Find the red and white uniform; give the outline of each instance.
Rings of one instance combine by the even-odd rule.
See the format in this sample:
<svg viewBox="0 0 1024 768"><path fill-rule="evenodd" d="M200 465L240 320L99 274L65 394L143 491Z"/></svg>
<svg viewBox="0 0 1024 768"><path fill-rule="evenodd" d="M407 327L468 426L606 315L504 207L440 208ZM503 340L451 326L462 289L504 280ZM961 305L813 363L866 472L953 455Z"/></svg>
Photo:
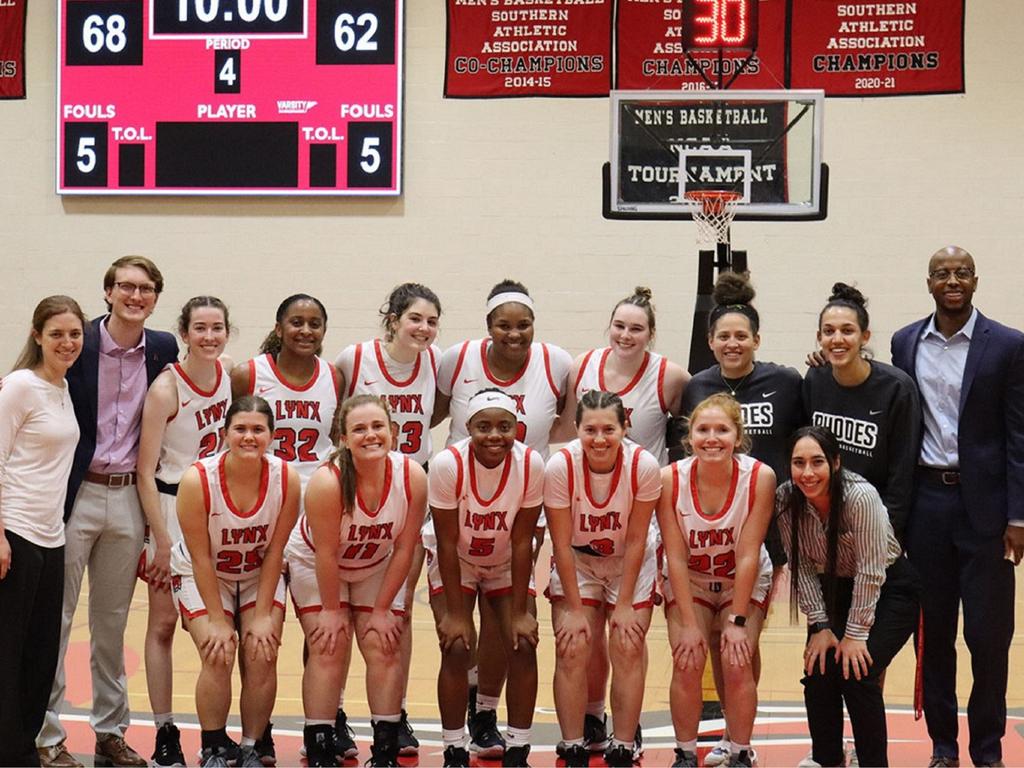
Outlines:
<svg viewBox="0 0 1024 768"><path fill-rule="evenodd" d="M645 352L644 360L634 377L626 386L617 392L624 404L627 420L627 437L645 447L664 467L668 462L668 452L666 444L666 430L669 413L664 392L664 382L668 360L661 355L651 352ZM589 351L582 360L573 388L578 399L590 390L613 391L606 385L604 370L611 349L607 347Z"/></svg>
<svg viewBox="0 0 1024 768"><path fill-rule="evenodd" d="M255 603L260 571L267 546L273 537L280 511L287 494L288 473L286 463L270 455L264 458L257 501L250 510L239 510L231 498L224 472L226 452L196 462L200 477L207 516L211 555L218 581L224 610L230 615L252 607ZM171 554L172 588L183 615L191 619L207 612L194 581L191 554L182 539L173 546ZM284 608L284 582L281 578L275 595L274 604Z"/></svg>
<svg viewBox="0 0 1024 768"><path fill-rule="evenodd" d="M673 504L680 531L689 549L688 574L694 601L717 611L731 605L735 576L735 550L743 527L754 505L757 478L763 464L749 455L738 454L734 456L732 478L726 500L718 514L709 517L701 508L697 487L697 460L694 456L672 464ZM771 585L771 563L762 544L759 573L751 598L753 602L763 608ZM671 604L674 600L666 566L663 574L666 603Z"/></svg>
<svg viewBox="0 0 1024 768"><path fill-rule="evenodd" d="M569 508L572 520L572 538L579 591L584 604L613 606L617 600L623 568L623 559L629 518L634 501L648 502L657 500L661 492L660 469L654 456L631 440L624 440L615 468L609 473L594 473L589 469L580 440L573 440L548 460L545 475L544 505L548 510ZM634 590L633 605L638 608L653 606L657 568L657 538L652 525L647 537L644 559ZM555 601L565 596L553 561L548 596Z"/></svg>
<svg viewBox="0 0 1024 768"><path fill-rule="evenodd" d="M432 452L430 426L437 386L437 358L439 354L433 346L421 352L413 363L400 364L388 356L384 343L379 339L348 346L338 357L336 366L347 382L346 398L357 394L371 394L385 397L390 408L392 419L399 427L398 440L395 450L409 456L422 465L430 459Z"/></svg>
<svg viewBox="0 0 1024 768"><path fill-rule="evenodd" d="M176 511L176 488L186 469L198 460L214 455L220 449L226 413L231 401L230 381L218 360L216 364L216 383L210 391L204 391L191 381L179 362L168 366L174 378L177 395L177 410L166 424L155 477L157 481L162 514L172 542L182 539ZM138 566L138 576L148 582L146 574L147 564L154 558L156 545L147 526L143 549Z"/></svg>
<svg viewBox="0 0 1024 768"><path fill-rule="evenodd" d="M394 543L404 529L412 496L410 481L410 458L392 451L387 457L383 493L376 509L368 510L357 492L355 507L350 514L343 514L339 530L338 571L340 583L340 605L366 611L372 610L394 547ZM307 519L304 515L292 532L285 550L285 555L289 568L292 597L298 614L322 610L322 605L316 574L315 547ZM404 610L404 589L400 589L392 606L398 613ZM332 463L331 468L339 479L340 494L340 470Z"/></svg>
<svg viewBox="0 0 1024 768"><path fill-rule="evenodd" d="M297 387L288 384L277 368L274 358L267 353L249 360L250 393L268 400L274 415L275 429L270 451L276 456L295 465L304 489L315 469L327 459L333 447L330 437L331 426L338 403L338 383L334 368L321 358L316 358L317 369L307 383Z"/></svg>
<svg viewBox="0 0 1024 768"><path fill-rule="evenodd" d="M438 386L441 392L451 397L450 409L451 421L447 445L451 445L468 437L466 422L468 401L479 390L494 386L510 396L516 402L518 425L517 439L537 451L546 459L549 453L549 434L557 415L558 400L565 392L565 385L572 360L566 351L553 345L536 342L532 344L525 366L512 380L501 380L489 370L486 358L489 338L461 343L446 350L442 357L438 377Z"/></svg>
<svg viewBox="0 0 1024 768"><path fill-rule="evenodd" d="M458 553L461 569L461 583L464 590L471 593L479 591L489 595L506 593L511 590L511 539L514 522L520 509L540 506L543 501L544 463L538 452L517 441L504 462L495 468L484 467L473 456L471 440L467 438L449 447L433 460L429 476L429 503L432 508L457 511L459 523ZM434 550L428 550L428 581L432 595L444 591L434 545Z"/></svg>

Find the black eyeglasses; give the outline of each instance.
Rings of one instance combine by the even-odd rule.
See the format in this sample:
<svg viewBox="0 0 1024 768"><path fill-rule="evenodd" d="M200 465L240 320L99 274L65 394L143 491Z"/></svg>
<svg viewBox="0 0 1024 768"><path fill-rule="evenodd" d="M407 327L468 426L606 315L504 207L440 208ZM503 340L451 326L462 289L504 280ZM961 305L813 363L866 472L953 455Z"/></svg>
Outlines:
<svg viewBox="0 0 1024 768"><path fill-rule="evenodd" d="M947 281L952 274L958 281L968 281L976 275L974 269L965 267L961 267L951 271L945 268L934 270L929 272L929 277L935 280L942 282Z"/></svg>

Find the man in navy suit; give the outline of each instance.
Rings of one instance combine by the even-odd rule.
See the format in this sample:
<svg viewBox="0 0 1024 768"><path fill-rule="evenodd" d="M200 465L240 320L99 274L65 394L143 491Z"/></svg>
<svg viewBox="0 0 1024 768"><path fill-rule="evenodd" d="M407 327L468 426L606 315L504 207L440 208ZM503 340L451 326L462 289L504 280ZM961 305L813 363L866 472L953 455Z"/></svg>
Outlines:
<svg viewBox="0 0 1024 768"><path fill-rule="evenodd" d="M962 602L965 640L971 655L973 685L968 703L969 751L974 765L1002 765L1001 740L1005 732L1008 655L1014 628L1014 571L1024 552L1024 334L984 317L971 303L978 280L972 255L952 245L935 253L929 261L927 285L935 301L935 314L899 330L892 338L892 363L913 377L921 391L924 425L914 500L906 535L908 555L922 576L924 623L924 710L933 747L930 766L959 766L955 647L959 608Z"/></svg>
<svg viewBox="0 0 1024 768"><path fill-rule="evenodd" d="M66 376L81 435L70 474L65 514L66 532L64 596L60 656L63 662L85 569L89 571L89 621L93 701L90 722L96 734L96 764L144 766L148 764L123 739L129 720L124 654L124 634L135 583L137 563L143 546L145 523L134 481L143 403L149 385L166 365L177 359L177 344L172 334L144 329L145 321L153 311L164 285L161 273L149 259L129 255L115 261L104 276L104 292L109 314L94 320L87 331L81 355ZM59 664L44 725L37 739L41 765L69 767L81 765L68 751L64 743L66 734L58 718L66 690L64 663Z"/></svg>

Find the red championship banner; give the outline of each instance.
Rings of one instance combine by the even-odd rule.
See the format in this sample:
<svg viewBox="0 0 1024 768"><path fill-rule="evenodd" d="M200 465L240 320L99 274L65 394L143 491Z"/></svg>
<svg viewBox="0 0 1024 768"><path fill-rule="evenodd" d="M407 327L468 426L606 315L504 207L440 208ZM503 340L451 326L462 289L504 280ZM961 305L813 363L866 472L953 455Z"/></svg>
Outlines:
<svg viewBox="0 0 1024 768"><path fill-rule="evenodd" d="M446 97L607 96L611 82L611 27L613 0L447 0L447 53L445 91Z"/></svg>
<svg viewBox="0 0 1024 768"><path fill-rule="evenodd" d="M964 89L964 20L965 0L918 0L914 2L840 2L836 0L793 0L793 15L791 57L791 88L823 88L828 96L871 96L952 93L962 93Z"/></svg>
<svg viewBox="0 0 1024 768"><path fill-rule="evenodd" d="M0 99L25 99L25 81L24 72L25 52L26 0L0 0Z"/></svg>
<svg viewBox="0 0 1024 768"><path fill-rule="evenodd" d="M700 73L717 86L720 76L723 85L728 84L749 56L748 51L724 50L720 61L717 50L691 51L689 61L683 49L682 36L682 0L619 0L616 25L616 48L617 54L616 89L631 90L695 90L709 87ZM785 38L786 0L759 0L760 27L759 40L755 56L749 61L732 84L734 89L775 89L785 87Z"/></svg>

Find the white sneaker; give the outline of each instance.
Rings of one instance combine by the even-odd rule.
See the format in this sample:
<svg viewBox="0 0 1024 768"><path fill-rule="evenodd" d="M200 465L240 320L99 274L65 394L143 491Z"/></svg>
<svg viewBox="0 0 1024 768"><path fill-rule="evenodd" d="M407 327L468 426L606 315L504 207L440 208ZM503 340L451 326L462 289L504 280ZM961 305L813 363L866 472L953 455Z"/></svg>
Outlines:
<svg viewBox="0 0 1024 768"><path fill-rule="evenodd" d="M728 761L730 754L730 745L728 740L722 739L708 753L704 759L704 765L714 767L720 766Z"/></svg>
<svg viewBox="0 0 1024 768"><path fill-rule="evenodd" d="M813 759L813 750L808 752L806 757L799 762L797 768L821 768L821 765Z"/></svg>
<svg viewBox="0 0 1024 768"><path fill-rule="evenodd" d="M858 768L859 764L854 743L851 741L845 741L844 748L846 763L850 768Z"/></svg>

